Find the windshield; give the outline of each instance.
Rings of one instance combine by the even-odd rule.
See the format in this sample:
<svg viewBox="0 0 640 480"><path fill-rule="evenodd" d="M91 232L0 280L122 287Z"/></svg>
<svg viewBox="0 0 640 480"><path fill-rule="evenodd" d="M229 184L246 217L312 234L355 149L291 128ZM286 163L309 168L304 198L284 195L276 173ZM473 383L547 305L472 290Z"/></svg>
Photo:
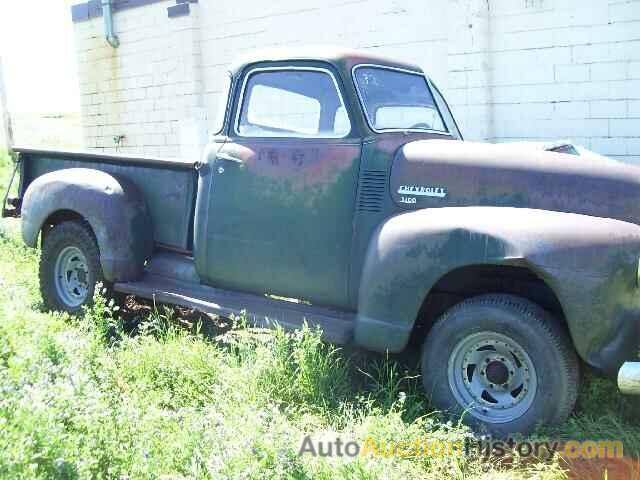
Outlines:
<svg viewBox="0 0 640 480"><path fill-rule="evenodd" d="M355 68L354 75L357 88L370 125L375 131L394 130L427 130L443 132L448 132L429 87L426 78L423 74L382 67L375 67L364 66Z"/></svg>

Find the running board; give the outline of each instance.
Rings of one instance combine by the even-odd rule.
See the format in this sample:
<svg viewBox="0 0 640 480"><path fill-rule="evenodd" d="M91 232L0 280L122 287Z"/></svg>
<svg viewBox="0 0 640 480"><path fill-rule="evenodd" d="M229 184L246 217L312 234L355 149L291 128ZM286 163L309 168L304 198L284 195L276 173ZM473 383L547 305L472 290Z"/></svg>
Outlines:
<svg viewBox="0 0 640 480"><path fill-rule="evenodd" d="M323 338L333 343L346 344L350 342L353 336L354 314L310 305L271 298L253 294L235 292L168 278L147 272L141 281L114 284L114 289L119 292L157 301L161 303L173 304L195 309L204 313L216 314L225 317L233 315L238 316L244 311L249 322L257 326L273 328L277 324L288 330L300 329L306 321L310 328L318 326L323 330Z"/></svg>

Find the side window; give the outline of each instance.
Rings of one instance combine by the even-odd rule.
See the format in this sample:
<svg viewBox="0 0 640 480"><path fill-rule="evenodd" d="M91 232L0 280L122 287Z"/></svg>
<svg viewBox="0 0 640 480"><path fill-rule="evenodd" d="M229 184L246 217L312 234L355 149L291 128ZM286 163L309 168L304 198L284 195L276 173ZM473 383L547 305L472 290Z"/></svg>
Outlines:
<svg viewBox="0 0 640 480"><path fill-rule="evenodd" d="M250 74L244 88L242 104L237 126L237 133L242 136L253 137L301 137L338 138L346 136L350 131L349 120L342 100L333 78L328 72L313 70L293 70L279 69L277 70L258 71Z"/></svg>

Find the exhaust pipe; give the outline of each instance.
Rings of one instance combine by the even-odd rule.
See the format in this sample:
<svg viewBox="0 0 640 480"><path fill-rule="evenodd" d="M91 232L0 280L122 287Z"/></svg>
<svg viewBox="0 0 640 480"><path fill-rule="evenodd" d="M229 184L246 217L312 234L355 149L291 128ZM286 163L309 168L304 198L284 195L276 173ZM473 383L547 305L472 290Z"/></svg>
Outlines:
<svg viewBox="0 0 640 480"><path fill-rule="evenodd" d="M625 362L619 370L617 379L618 387L621 393L632 395L640 395L640 362Z"/></svg>

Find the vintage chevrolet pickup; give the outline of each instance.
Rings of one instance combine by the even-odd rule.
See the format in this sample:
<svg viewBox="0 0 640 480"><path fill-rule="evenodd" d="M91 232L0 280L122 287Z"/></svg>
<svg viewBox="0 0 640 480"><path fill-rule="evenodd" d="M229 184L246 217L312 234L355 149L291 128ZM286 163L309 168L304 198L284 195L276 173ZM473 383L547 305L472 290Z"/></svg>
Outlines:
<svg viewBox="0 0 640 480"><path fill-rule="evenodd" d="M579 156L573 147L538 150L517 145L492 145L464 141L443 95L419 67L362 53L331 49L305 48L256 54L230 67L215 133L201 160L189 161L19 148L19 197L4 199L3 216L22 216L22 234L27 246L41 245L40 283L44 302L48 308L77 312L92 299L96 282L105 282L115 291L222 315L246 313L253 322L296 328L307 322L321 327L327 339L376 351L399 352L410 344L421 345L424 389L438 408L463 417L478 429L501 435L531 431L536 423L561 423L574 408L582 363L617 378L624 393L640 393L640 168L609 160Z"/></svg>

